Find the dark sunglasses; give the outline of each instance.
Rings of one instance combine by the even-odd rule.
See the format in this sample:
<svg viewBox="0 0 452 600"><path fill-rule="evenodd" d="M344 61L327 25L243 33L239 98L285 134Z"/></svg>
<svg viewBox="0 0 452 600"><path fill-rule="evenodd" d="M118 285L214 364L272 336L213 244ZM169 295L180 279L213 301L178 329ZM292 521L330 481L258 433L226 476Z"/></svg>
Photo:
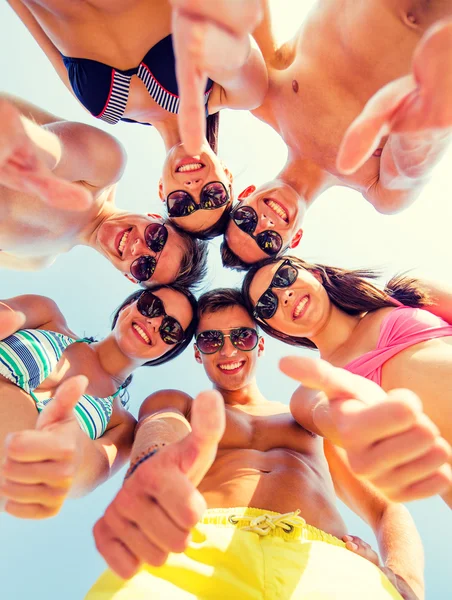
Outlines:
<svg viewBox="0 0 452 600"><path fill-rule="evenodd" d="M178 190L170 193L167 197L167 203L168 215L171 217L183 217L188 216L194 212L201 209L206 210L214 210L222 207L229 201L229 194L224 184L218 181L214 181L206 184L202 189L200 193L200 203L197 205L192 195L186 191L182 190Z"/></svg>
<svg viewBox="0 0 452 600"><path fill-rule="evenodd" d="M173 345L182 342L184 338L184 331L180 323L174 318L166 314L162 300L150 291L147 290L142 293L137 302L137 309L144 317L151 318L156 318L164 315L159 331L161 337L164 342L169 345Z"/></svg>
<svg viewBox="0 0 452 600"><path fill-rule="evenodd" d="M220 330L207 330L199 333L196 337L196 344L200 352L204 354L212 354L220 350L224 345L226 337L229 337L234 347L242 351L252 351L256 346L259 339L256 329L245 327L230 329L230 334L225 334Z"/></svg>
<svg viewBox="0 0 452 600"><path fill-rule="evenodd" d="M144 234L144 241L149 249L156 253L161 253L168 239L168 231L165 225L157 223L152 223L146 227ZM158 260L154 256L146 255L142 255L131 263L130 270L131 274L138 282L146 281L151 278L155 271Z"/></svg>
<svg viewBox="0 0 452 600"><path fill-rule="evenodd" d="M257 302L253 311L254 317L263 320L267 320L274 316L278 307L278 298L271 290L271 288L284 288L289 287L296 281L298 274L298 269L294 266L292 264L289 259L286 259L277 270L273 277L269 287L260 297Z"/></svg>
<svg viewBox="0 0 452 600"><path fill-rule="evenodd" d="M279 233L273 230L267 230L260 232L256 237L254 234L258 221L258 217L257 213L252 207L246 206L240 206L235 209L231 215L232 219L239 229L254 239L261 250L269 255L274 255L281 251L283 240Z"/></svg>

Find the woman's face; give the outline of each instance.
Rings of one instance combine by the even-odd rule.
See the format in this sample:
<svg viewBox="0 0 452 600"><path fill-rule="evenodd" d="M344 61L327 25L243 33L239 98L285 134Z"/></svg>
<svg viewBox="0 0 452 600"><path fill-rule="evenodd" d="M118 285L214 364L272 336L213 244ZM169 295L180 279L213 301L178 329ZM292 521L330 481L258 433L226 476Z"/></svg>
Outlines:
<svg viewBox="0 0 452 600"><path fill-rule="evenodd" d="M258 270L251 283L249 291L251 300L254 306L265 292L270 289L277 301L277 308L275 314L270 318L265 319L266 323L274 329L285 334L299 337L314 338L328 320L331 308L331 303L325 289L320 281L320 278L295 263L290 263L297 271L296 278L292 284L287 287L271 287L271 283L276 273L286 260L282 259L276 263L267 265Z"/></svg>
<svg viewBox="0 0 452 600"><path fill-rule="evenodd" d="M175 345L169 345L163 341L159 330L165 315L150 318L141 314L137 307L137 300L123 308L120 312L114 330L114 336L121 351L127 356L143 363L160 357L167 353ZM151 292L162 301L165 313L177 320L185 333L194 315L190 303L186 296L174 290L164 288Z"/></svg>
<svg viewBox="0 0 452 600"><path fill-rule="evenodd" d="M207 144L203 148L201 153L194 157L187 154L182 144L174 146L169 152L164 164L159 193L162 201L166 203L170 219L178 226L188 232L201 232L215 225L232 201L231 184L229 172L225 168L219 159ZM198 210L194 209L192 203L190 215L177 217L171 216L167 200L169 195L173 193L173 198L177 196L176 192L187 192ZM212 194L212 182L220 182L224 187L220 187L225 200L228 195L227 201L221 207L213 209L201 209L202 203L207 201L209 206L209 193ZM217 196L221 196L217 190Z"/></svg>

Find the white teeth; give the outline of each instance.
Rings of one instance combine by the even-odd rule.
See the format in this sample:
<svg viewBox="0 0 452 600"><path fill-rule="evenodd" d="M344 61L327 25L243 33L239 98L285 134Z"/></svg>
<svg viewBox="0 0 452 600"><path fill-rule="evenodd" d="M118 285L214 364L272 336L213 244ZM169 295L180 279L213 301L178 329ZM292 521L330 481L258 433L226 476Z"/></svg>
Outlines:
<svg viewBox="0 0 452 600"><path fill-rule="evenodd" d="M122 256L130 231L131 230L128 230L124 232L123 236L122 236L118 246L118 250L121 256Z"/></svg>
<svg viewBox="0 0 452 600"><path fill-rule="evenodd" d="M266 199L265 202L277 215L285 221L288 222L288 215L286 211L282 208L282 206L271 199Z"/></svg>
<svg viewBox="0 0 452 600"><path fill-rule="evenodd" d="M181 166L177 168L177 172L183 172L199 170L203 168L205 166L201 163L189 163L191 164L186 164Z"/></svg>
<svg viewBox="0 0 452 600"><path fill-rule="evenodd" d="M134 328L147 344L151 343L150 342L150 339L143 329L137 324L133 322L132 327Z"/></svg>
<svg viewBox="0 0 452 600"><path fill-rule="evenodd" d="M308 301L308 297L306 296L303 298L302 298L296 307L293 313L294 318L298 318L301 313L306 305Z"/></svg>
<svg viewBox="0 0 452 600"><path fill-rule="evenodd" d="M233 363L218 365L221 370L230 371L238 368L244 363L240 362L235 362L237 363Z"/></svg>

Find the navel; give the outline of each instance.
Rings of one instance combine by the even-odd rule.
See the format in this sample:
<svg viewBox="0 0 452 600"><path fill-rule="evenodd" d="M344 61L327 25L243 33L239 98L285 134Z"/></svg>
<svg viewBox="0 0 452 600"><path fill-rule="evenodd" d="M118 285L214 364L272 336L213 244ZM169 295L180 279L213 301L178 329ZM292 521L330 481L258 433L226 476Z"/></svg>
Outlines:
<svg viewBox="0 0 452 600"><path fill-rule="evenodd" d="M299 89L299 85L297 81L297 80L294 79L292 82L292 88L295 93L297 93Z"/></svg>

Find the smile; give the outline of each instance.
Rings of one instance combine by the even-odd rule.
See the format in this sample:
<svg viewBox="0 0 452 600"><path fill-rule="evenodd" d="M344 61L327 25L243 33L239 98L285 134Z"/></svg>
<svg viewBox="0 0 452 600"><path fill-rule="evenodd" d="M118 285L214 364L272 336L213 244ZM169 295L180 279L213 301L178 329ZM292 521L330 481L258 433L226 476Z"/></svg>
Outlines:
<svg viewBox="0 0 452 600"><path fill-rule="evenodd" d="M130 229L125 230L119 240L119 242L117 245L117 250L120 256L122 257L124 252L129 235L132 229L133 228L128 228Z"/></svg>
<svg viewBox="0 0 452 600"><path fill-rule="evenodd" d="M217 367L223 372L229 374L234 374L238 372L242 369L245 364L245 361L238 361L234 362L225 363L217 365Z"/></svg>
<svg viewBox="0 0 452 600"><path fill-rule="evenodd" d="M269 198L264 198L264 202L275 214L285 222L288 223L289 221L289 216L285 208L279 203L273 199Z"/></svg>
<svg viewBox="0 0 452 600"><path fill-rule="evenodd" d="M302 317L306 311L309 300L309 296L306 295L301 298L296 304L293 311L292 316L294 320L298 319Z"/></svg>
<svg viewBox="0 0 452 600"><path fill-rule="evenodd" d="M151 345L151 339L140 325L134 322L132 325L132 327L134 331L141 340L148 345Z"/></svg>

